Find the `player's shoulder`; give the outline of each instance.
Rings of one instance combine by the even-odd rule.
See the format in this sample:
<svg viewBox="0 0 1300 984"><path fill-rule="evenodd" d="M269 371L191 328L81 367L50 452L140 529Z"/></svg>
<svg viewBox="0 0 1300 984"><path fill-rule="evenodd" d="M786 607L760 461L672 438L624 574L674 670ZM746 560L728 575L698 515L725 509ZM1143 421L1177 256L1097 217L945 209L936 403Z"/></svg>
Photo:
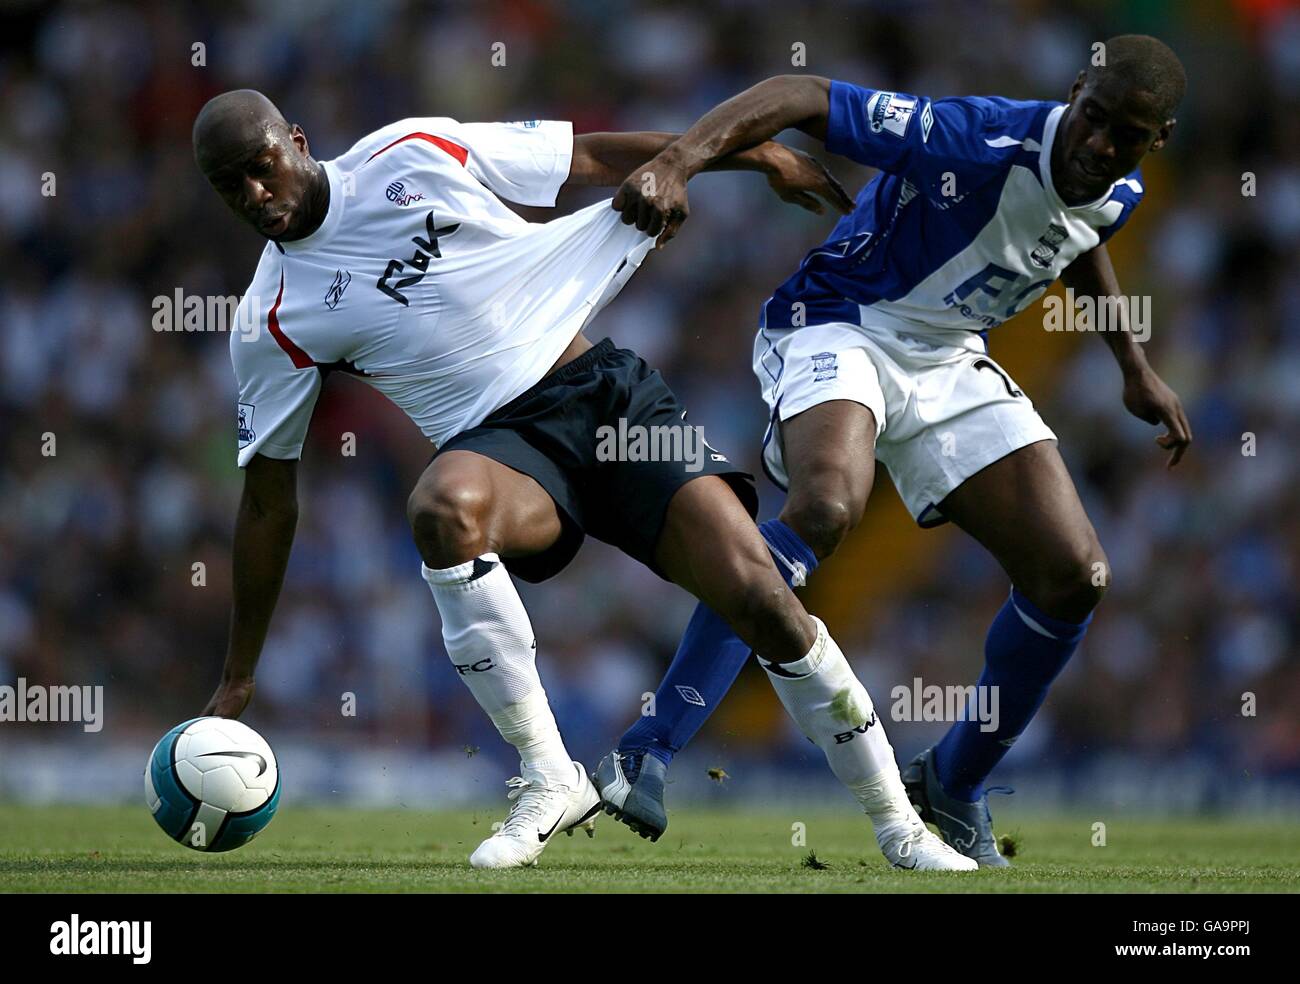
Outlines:
<svg viewBox="0 0 1300 984"><path fill-rule="evenodd" d="M409 117L395 121L367 134L359 139L343 154L333 161L343 171L353 171L386 150L395 149L402 143L429 137L444 139L452 138L461 125L458 120L448 117Z"/></svg>
<svg viewBox="0 0 1300 984"><path fill-rule="evenodd" d="M1140 168L1135 168L1132 172L1120 179L1113 185L1110 196L1110 201L1117 201L1124 205L1126 210L1134 208L1140 203L1145 194L1145 183Z"/></svg>
<svg viewBox="0 0 1300 984"><path fill-rule="evenodd" d="M951 126L961 127L983 140L984 144L994 151L1023 146L1026 140L1031 141L1029 149L1034 150L1033 142L1040 143L1050 114L1061 103L1041 100L1019 100L1001 96L973 95L945 97L933 100L934 111L945 116Z"/></svg>

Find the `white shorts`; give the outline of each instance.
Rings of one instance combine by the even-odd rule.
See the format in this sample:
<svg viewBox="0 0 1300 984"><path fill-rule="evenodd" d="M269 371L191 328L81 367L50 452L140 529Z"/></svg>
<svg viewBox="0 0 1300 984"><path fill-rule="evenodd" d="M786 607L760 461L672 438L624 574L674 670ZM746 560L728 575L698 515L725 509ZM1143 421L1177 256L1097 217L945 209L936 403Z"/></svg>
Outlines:
<svg viewBox="0 0 1300 984"><path fill-rule="evenodd" d="M770 424L764 439L763 468L782 489L788 488L779 423L823 402L846 399L870 408L877 422L877 459L885 465L905 505L923 528L946 523L937 505L969 477L1021 447L1056 438L1009 375L988 356L984 341L977 333L937 331L923 335L906 334L891 328L834 323L758 333L753 363L770 410Z"/></svg>

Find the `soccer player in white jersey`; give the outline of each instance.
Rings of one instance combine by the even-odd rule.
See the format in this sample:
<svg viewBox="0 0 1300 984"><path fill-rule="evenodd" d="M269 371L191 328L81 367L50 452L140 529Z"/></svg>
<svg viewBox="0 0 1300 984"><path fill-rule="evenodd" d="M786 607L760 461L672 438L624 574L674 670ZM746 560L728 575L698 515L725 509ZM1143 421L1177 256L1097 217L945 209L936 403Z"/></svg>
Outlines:
<svg viewBox="0 0 1300 984"><path fill-rule="evenodd" d="M979 687L998 687L999 723L990 733L975 719L955 723L941 742L916 758L903 775L914 803L950 844L985 867L1006 866L993 837L984 781L1029 722L1079 642L1109 581L1109 565L1047 427L1021 389L988 354L987 332L1037 299L1059 277L1080 296L1102 299L1122 296L1104 244L1129 218L1145 191L1138 161L1167 142L1186 80L1175 53L1155 38L1127 35L1105 42L1103 63L1079 72L1066 103L979 97L932 99L812 77L771 78L714 109L624 184L615 200L630 224L664 223L661 239L670 238L687 215L686 180L711 163L793 127L823 141L829 150L880 170L829 236L763 304L753 364L772 416L764 446L764 470L789 494L780 517L762 526L800 582L839 545L863 514L877 459L887 467L903 501L923 528L952 521L992 552L1011 580L1011 595L989 630ZM646 836L657 837L667 824L662 783L667 764L703 722L747 657L746 649L711 612L698 609L656 700L656 717L638 720L596 773L609 810ZM1141 420L1168 428L1156 441L1177 464L1192 438L1181 402L1150 367L1126 322L1101 336L1123 371L1123 404ZM678 686L690 686L701 698L684 705Z"/></svg>
<svg viewBox="0 0 1300 984"><path fill-rule="evenodd" d="M869 698L821 623L807 614L783 582L752 519L757 502L751 480L716 452L666 461L600 460L600 429L682 428L685 412L657 372L607 339L594 347L581 333L654 247L653 236L623 224L608 200L543 224L525 222L501 201L549 207L564 184L613 186L669 144L674 134L573 134L568 122L464 123L441 117L404 120L375 131L332 162L312 159L306 136L259 93L244 89L217 97L203 108L194 127L195 160L230 208L269 240L241 308L230 348L239 387L239 465L246 473L235 534L233 627L223 677L204 713L238 717L254 693L254 671L282 581L296 520L295 467L323 379L330 370L354 373L403 408L437 448L409 500L408 515L454 669L522 760L506 822L470 858L478 868L533 864L554 832L590 826L601 801L584 770L565 749L535 665L537 643L510 575L542 581L568 564L587 533L614 544L706 602L774 665L795 667L782 698L804 721L821 722L839 713L874 716ZM928 831L907 799L893 753L880 728L832 761L852 776L887 859L903 867L968 871L975 866ZM761 170L781 197L820 211L815 193L846 212L853 204L818 163L784 147L762 142L718 163L720 168Z"/></svg>

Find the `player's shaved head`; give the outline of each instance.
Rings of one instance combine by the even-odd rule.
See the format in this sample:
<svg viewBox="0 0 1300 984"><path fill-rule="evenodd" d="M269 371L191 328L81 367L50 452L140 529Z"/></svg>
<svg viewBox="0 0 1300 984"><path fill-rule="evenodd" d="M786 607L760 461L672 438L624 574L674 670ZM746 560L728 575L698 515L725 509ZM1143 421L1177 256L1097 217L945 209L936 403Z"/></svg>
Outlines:
<svg viewBox="0 0 1300 984"><path fill-rule="evenodd" d="M270 99L260 92L252 89L241 89L226 92L212 98L201 109L194 123L192 137L195 156L201 168L207 171L210 165L217 165L243 150L255 147L279 132L288 137L291 130L283 115Z"/></svg>
<svg viewBox="0 0 1300 984"><path fill-rule="evenodd" d="M1145 35L1120 35L1103 42L1104 64L1089 64L1084 74L1086 84L1116 86L1128 91L1149 94L1152 111L1159 116L1158 123L1172 119L1185 93L1187 80L1184 68L1176 54L1159 39Z"/></svg>
<svg viewBox="0 0 1300 984"><path fill-rule="evenodd" d="M328 208L330 185L321 165L312 159L305 134L297 124L290 125L272 101L257 90L243 89L219 94L204 105L195 120L192 137L195 158L201 170L232 211L268 238L287 241L304 237L319 226Z"/></svg>

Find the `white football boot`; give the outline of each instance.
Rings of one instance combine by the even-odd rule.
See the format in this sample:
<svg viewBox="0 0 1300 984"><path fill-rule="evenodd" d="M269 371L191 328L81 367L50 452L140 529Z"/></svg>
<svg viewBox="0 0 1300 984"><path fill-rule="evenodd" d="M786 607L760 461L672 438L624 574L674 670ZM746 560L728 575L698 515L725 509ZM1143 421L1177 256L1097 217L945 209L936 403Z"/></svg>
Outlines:
<svg viewBox="0 0 1300 984"><path fill-rule="evenodd" d="M514 801L509 813L499 830L480 844L469 858L474 868L510 868L534 865L552 836L562 831L570 835L580 826L590 836L594 835L595 817L601 807L600 797L581 764L573 762L574 775L570 785L549 781L541 772L521 766L522 775L508 780L509 799Z"/></svg>
<svg viewBox="0 0 1300 984"><path fill-rule="evenodd" d="M880 825L876 832L877 843L888 861L896 868L924 871L970 871L978 869L979 865L974 859L960 854L930 830L916 814L909 810L910 819Z"/></svg>

